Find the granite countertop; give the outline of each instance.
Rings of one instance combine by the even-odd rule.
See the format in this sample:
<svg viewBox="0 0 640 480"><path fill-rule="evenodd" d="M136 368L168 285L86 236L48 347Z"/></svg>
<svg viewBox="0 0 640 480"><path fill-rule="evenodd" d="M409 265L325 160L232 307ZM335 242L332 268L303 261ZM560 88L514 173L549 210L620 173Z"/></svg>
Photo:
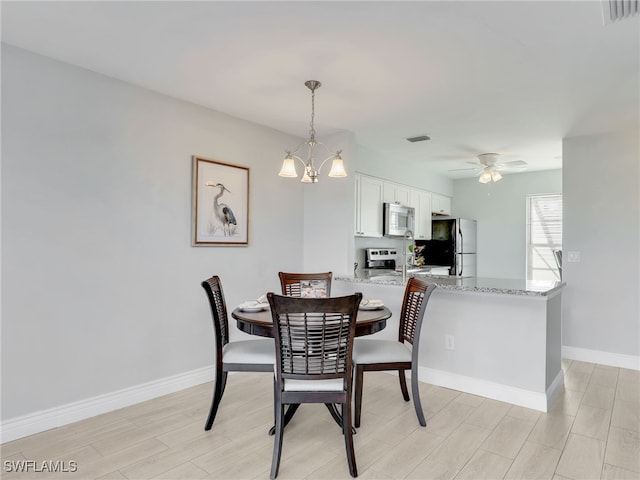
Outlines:
<svg viewBox="0 0 640 480"><path fill-rule="evenodd" d="M414 276L435 283L440 289L463 291L505 294L531 296L548 296L563 288L564 283L557 281L533 281L522 279L508 279L473 277L467 277L463 278L439 275L431 275L418 271L412 273L408 273L407 277ZM390 285L403 286L402 274L391 270L364 270L357 270L356 275L334 275L334 280L340 280L355 283L363 283L379 285Z"/></svg>

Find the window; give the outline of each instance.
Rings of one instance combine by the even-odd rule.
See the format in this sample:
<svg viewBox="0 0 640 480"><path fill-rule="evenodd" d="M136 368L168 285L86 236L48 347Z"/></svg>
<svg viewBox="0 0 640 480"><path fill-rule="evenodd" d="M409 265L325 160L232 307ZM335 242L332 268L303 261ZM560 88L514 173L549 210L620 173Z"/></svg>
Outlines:
<svg viewBox="0 0 640 480"><path fill-rule="evenodd" d="M552 195L527 195L527 280L561 280L562 225L562 195L557 193Z"/></svg>

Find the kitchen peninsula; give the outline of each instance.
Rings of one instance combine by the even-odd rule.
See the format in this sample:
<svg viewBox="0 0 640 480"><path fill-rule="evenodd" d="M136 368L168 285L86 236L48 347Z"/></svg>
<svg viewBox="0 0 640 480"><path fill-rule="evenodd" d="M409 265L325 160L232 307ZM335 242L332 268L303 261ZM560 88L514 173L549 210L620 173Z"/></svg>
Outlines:
<svg viewBox="0 0 640 480"><path fill-rule="evenodd" d="M561 321L563 284L559 282L533 282L523 280L417 275L438 285L428 304L423 324L419 360L419 375L421 381L546 412L565 387L561 365ZM361 291L364 297L381 299L393 313L386 329L375 335L389 339L396 338L404 287L401 275L390 272L384 275L360 271L354 276L335 275L332 292L335 296Z"/></svg>

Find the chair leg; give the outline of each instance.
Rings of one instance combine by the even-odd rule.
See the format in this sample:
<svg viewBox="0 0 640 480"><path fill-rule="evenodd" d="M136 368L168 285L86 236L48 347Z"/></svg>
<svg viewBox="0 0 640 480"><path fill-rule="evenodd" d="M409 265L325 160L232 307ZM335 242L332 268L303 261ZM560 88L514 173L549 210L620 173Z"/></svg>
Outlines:
<svg viewBox="0 0 640 480"><path fill-rule="evenodd" d="M405 401L408 402L410 399L407 388L405 370L403 369L399 369L398 372L399 373L399 377L400 387Z"/></svg>
<svg viewBox="0 0 640 480"><path fill-rule="evenodd" d="M327 403L325 405L334 420L338 425L342 425L342 418L340 414L338 412L335 404Z"/></svg>
<svg viewBox="0 0 640 480"><path fill-rule="evenodd" d="M355 365L355 415L355 420L354 424L356 428L360 427L361 414L362 400L364 366L360 365Z"/></svg>
<svg viewBox="0 0 640 480"><path fill-rule="evenodd" d="M284 421L284 405L282 404L280 399L277 399L276 419L274 445L271 472L270 477L272 480L276 478L278 474L281 457L283 439Z"/></svg>
<svg viewBox="0 0 640 480"><path fill-rule="evenodd" d="M355 455L353 439L351 402L349 397L348 401L342 404L342 410L343 432L345 440L345 445L350 475L354 478L358 476Z"/></svg>
<svg viewBox="0 0 640 480"><path fill-rule="evenodd" d="M214 391L211 408L205 425L205 431L211 430L214 421L217 413L218 408L222 398L226 384L227 376L227 372L223 372L221 367L216 369L215 378L215 382Z"/></svg>
<svg viewBox="0 0 640 480"><path fill-rule="evenodd" d="M419 392L419 383L418 378L417 365L413 364L412 367L411 381L412 387L412 392L414 405L419 422L421 426L426 427L426 422L421 403Z"/></svg>
<svg viewBox="0 0 640 480"><path fill-rule="evenodd" d="M299 408L300 404L290 404L288 407L284 416L284 427L286 427L292 419L298 408ZM268 433L269 436L273 436L276 430L275 423L275 417L276 413L274 413L274 426L272 426ZM275 404L274 407L275 409Z"/></svg>

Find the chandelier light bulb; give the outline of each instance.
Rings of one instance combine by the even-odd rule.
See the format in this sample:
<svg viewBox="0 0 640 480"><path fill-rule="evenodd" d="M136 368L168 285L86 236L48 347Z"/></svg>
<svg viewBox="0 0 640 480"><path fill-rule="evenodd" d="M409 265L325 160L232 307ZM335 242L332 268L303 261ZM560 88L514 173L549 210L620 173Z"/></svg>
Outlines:
<svg viewBox="0 0 640 480"><path fill-rule="evenodd" d="M313 181L306 171L305 172L302 177L301 180L302 183L314 183Z"/></svg>
<svg viewBox="0 0 640 480"><path fill-rule="evenodd" d="M343 159L342 159L339 154L334 157L330 171L328 175L329 177L336 178L346 177L347 175L344 165Z"/></svg>
<svg viewBox="0 0 640 480"><path fill-rule="evenodd" d="M298 175L295 166L295 161L289 154L283 161L282 167L278 175L282 177L292 178L296 178Z"/></svg>

